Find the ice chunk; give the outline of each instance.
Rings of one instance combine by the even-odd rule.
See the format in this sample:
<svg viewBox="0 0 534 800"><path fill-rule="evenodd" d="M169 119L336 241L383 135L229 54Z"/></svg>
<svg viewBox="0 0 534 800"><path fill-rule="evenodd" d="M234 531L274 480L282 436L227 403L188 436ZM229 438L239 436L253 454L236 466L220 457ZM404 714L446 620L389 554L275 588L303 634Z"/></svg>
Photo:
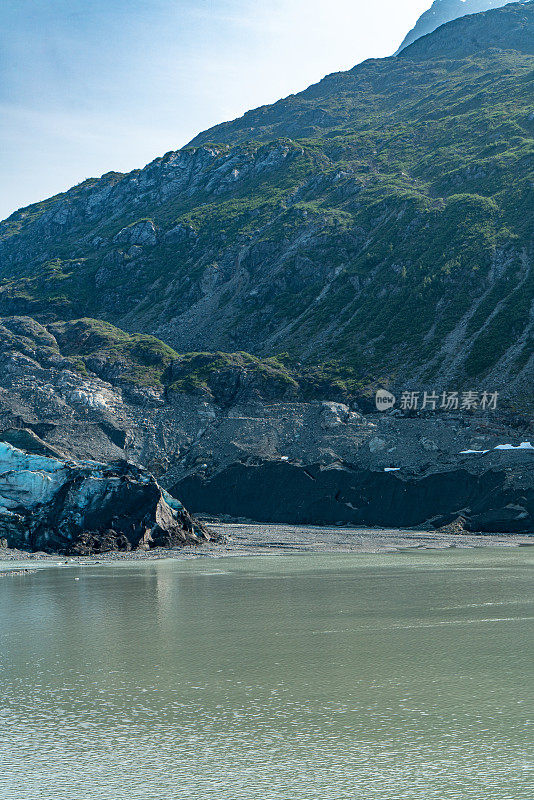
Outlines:
<svg viewBox="0 0 534 800"><path fill-rule="evenodd" d="M165 501L173 510L178 511L182 511L183 507L182 503L171 495L169 492L162 488L162 494Z"/></svg>
<svg viewBox="0 0 534 800"><path fill-rule="evenodd" d="M485 454L489 452L489 450L477 450L467 449L469 450L460 451L460 454Z"/></svg>
<svg viewBox="0 0 534 800"><path fill-rule="evenodd" d="M18 449L7 443L0 442L0 475L10 471L17 470L42 471L49 473L62 470L66 464L58 459L32 454L28 454Z"/></svg>
<svg viewBox="0 0 534 800"><path fill-rule="evenodd" d="M497 450L534 450L534 446L532 446L531 442L522 442L520 445L516 446L510 444L506 444L498 445L493 449Z"/></svg>

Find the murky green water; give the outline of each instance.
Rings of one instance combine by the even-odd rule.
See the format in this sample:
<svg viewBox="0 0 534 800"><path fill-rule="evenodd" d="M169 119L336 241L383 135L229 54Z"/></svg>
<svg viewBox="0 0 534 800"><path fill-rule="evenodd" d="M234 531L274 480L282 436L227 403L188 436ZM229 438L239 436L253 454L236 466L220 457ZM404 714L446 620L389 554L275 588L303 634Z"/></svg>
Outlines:
<svg viewBox="0 0 534 800"><path fill-rule="evenodd" d="M394 555L309 556L146 563L76 569L53 569L0 579L0 799L8 800L312 800L531 800L534 796L532 707L533 657L532 551L525 548L415 553Z"/></svg>

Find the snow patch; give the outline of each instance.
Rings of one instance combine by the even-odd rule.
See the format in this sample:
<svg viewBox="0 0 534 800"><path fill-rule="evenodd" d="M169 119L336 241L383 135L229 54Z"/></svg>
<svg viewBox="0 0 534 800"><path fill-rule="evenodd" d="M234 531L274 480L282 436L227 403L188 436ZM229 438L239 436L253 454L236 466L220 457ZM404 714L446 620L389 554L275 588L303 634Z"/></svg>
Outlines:
<svg viewBox="0 0 534 800"><path fill-rule="evenodd" d="M487 450L475 450L469 449L467 450L460 451L460 454L485 454L491 451Z"/></svg>
<svg viewBox="0 0 534 800"><path fill-rule="evenodd" d="M501 450L505 451L516 450L530 450L534 451L534 446L529 442L523 442L517 446L510 444L503 444L495 446L494 450ZM491 450L475 450L470 449L466 450L460 451L460 454L487 454Z"/></svg>
<svg viewBox="0 0 534 800"><path fill-rule="evenodd" d="M498 445L493 449L500 450L534 450L534 446L532 446L531 442L523 442L517 446L510 445L512 444L506 444Z"/></svg>

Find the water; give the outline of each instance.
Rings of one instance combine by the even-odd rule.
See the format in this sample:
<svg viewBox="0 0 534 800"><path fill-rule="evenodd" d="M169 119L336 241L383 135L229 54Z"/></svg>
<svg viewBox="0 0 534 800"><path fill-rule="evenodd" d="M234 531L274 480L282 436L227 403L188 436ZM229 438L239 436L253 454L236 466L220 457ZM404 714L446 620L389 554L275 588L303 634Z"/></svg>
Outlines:
<svg viewBox="0 0 534 800"><path fill-rule="evenodd" d="M89 568L50 568L31 575L0 578L0 800L403 800L531 800L534 796L532 709L533 657L532 551L492 549L397 554L272 557L176 562L141 562Z"/></svg>

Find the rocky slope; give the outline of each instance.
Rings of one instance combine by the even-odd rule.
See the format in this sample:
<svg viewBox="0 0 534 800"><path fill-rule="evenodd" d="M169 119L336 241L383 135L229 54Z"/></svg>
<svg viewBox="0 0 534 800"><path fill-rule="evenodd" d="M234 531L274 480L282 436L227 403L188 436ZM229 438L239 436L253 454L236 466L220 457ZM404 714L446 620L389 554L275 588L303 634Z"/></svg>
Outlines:
<svg viewBox="0 0 534 800"><path fill-rule="evenodd" d="M28 318L4 318L0 327L0 440L38 455L61 460L114 462L125 459L157 475L158 482L193 511L271 521L280 521L440 527L456 521L461 529L507 532L526 532L534 526L532 499L534 480L534 446L519 446L534 439L531 417L510 411L393 411L379 413L365 394L352 394L335 382L314 385L315 398L309 396L310 385L298 375L280 377L280 367L236 354L232 360L206 355L199 369L196 357L180 356L150 337L139 338L89 320L44 326ZM133 381L141 373L146 382ZM183 377L172 380L174 371Z"/></svg>
<svg viewBox="0 0 534 800"><path fill-rule="evenodd" d="M332 75L305 91L199 135L188 148L173 152L128 175L111 174L84 183L66 193L17 212L0 226L0 313L29 315L45 323L89 316L109 320L134 333L155 334L176 351L244 351L265 359L287 352L294 363L315 366L338 364L354 385L385 378L400 386L498 389L523 402L532 397L534 272L531 215L534 207L532 74L534 63L534 4L516 4L452 22L406 48L397 58L367 61L346 73Z"/></svg>
<svg viewBox="0 0 534 800"><path fill-rule="evenodd" d="M416 40L435 31L438 27L461 17L486 11L492 9L499 8L510 3L510 0L434 0L431 7L421 15L413 29L407 34L396 53L397 55Z"/></svg>
<svg viewBox="0 0 534 800"><path fill-rule="evenodd" d="M83 555L118 550L148 549L160 546L170 547L186 544L197 544L210 538L207 528L189 515L180 502L163 490L148 472L125 462L105 464L93 461L67 461L41 453L50 451L43 441L26 430L23 438L29 453L6 443L0 443L0 542L6 547L35 551Z"/></svg>

